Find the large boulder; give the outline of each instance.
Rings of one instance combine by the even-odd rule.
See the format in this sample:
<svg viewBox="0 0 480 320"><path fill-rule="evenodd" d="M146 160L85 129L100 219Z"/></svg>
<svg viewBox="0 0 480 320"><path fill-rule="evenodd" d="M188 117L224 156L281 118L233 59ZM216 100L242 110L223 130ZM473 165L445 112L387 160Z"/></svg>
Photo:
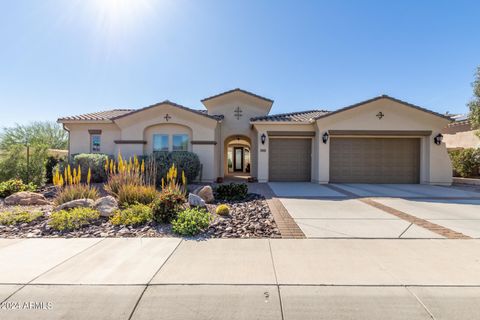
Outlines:
<svg viewBox="0 0 480 320"><path fill-rule="evenodd" d="M195 207L206 207L206 204L204 200L200 197L199 196L192 193L191 192L188 196L188 202L190 206Z"/></svg>
<svg viewBox="0 0 480 320"><path fill-rule="evenodd" d="M112 216L114 212L114 211L118 209L118 203L116 199L114 197L110 196L106 196L98 199L95 201L93 207L100 212L101 216L108 217Z"/></svg>
<svg viewBox="0 0 480 320"><path fill-rule="evenodd" d="M212 188L211 186L204 186L198 191L197 195L203 199L206 203L211 203L215 200Z"/></svg>
<svg viewBox="0 0 480 320"><path fill-rule="evenodd" d="M5 204L8 205L22 205L26 206L31 205L47 205L51 203L41 194L32 192L24 191L22 192L18 192L11 195L6 198L5 199Z"/></svg>
<svg viewBox="0 0 480 320"><path fill-rule="evenodd" d="M90 207L90 208L94 206L95 201L91 199L76 199L78 200L73 200L62 204L58 206L54 209L54 211L58 211L62 210L71 209L79 207Z"/></svg>

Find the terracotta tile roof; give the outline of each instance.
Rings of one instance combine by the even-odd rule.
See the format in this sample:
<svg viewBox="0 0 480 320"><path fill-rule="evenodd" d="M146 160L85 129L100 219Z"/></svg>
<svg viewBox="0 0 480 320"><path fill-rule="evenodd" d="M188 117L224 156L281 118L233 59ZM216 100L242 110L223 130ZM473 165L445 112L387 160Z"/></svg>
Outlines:
<svg viewBox="0 0 480 320"><path fill-rule="evenodd" d="M279 114L263 116L249 119L253 122L259 121L276 122L307 122L313 120L318 117L324 114L328 114L330 111L320 110L306 110L308 111L303 111L288 113Z"/></svg>
<svg viewBox="0 0 480 320"><path fill-rule="evenodd" d="M91 121L95 121L110 120L113 118L131 113L134 109L112 109L114 110L109 110L97 112L83 114L79 115L63 117L58 119L60 121L66 120Z"/></svg>
<svg viewBox="0 0 480 320"><path fill-rule="evenodd" d="M373 102L380 99L388 99L415 109L446 119L452 121L452 120L449 116L432 111L427 109L407 102L390 96L383 94L385 95L378 96L358 103L345 107L329 113L317 116L315 119L316 120L335 114L352 109L368 103Z"/></svg>
<svg viewBox="0 0 480 320"><path fill-rule="evenodd" d="M153 108L160 105L165 104L185 110L200 115L219 121L219 120L223 119L223 115L209 115L205 112L202 110L197 110L186 107L175 103L168 100L164 100L166 101L161 102L142 108L134 110L131 112L127 114L117 116L111 119L113 120L124 117L125 116L136 113Z"/></svg>
<svg viewBox="0 0 480 320"><path fill-rule="evenodd" d="M246 90L245 90L238 88L234 88L236 89L229 90L212 96L202 99L201 102L205 102L205 101L209 100L228 94L235 92L241 92L248 95L264 100L268 102L273 103L274 101L265 97L255 94Z"/></svg>
<svg viewBox="0 0 480 320"><path fill-rule="evenodd" d="M155 107L159 105L166 104L191 112L213 119L218 121L223 119L223 115L208 115L206 110L196 110L165 100L165 101L139 109L116 109L73 116L63 117L58 119L58 121L112 121L123 117Z"/></svg>

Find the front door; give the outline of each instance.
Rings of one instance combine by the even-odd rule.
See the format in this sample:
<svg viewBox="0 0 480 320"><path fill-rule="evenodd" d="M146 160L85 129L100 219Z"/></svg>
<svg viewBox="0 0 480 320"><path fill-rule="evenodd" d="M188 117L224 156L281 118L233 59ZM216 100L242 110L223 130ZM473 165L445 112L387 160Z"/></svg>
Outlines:
<svg viewBox="0 0 480 320"><path fill-rule="evenodd" d="M240 171L241 173L243 170L243 163L244 159L243 152L243 147L234 147L234 160L233 158L234 166L234 171L236 172Z"/></svg>

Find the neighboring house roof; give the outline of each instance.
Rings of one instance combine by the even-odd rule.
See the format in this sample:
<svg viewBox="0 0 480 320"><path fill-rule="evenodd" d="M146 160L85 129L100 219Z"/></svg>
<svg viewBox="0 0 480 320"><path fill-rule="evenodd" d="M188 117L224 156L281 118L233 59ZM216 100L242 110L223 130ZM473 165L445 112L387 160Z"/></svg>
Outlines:
<svg viewBox="0 0 480 320"><path fill-rule="evenodd" d="M324 114L328 114L330 111L320 110L306 110L308 111L303 111L271 115L256 117L249 119L253 122L257 122L259 121L266 122L305 122L312 121L316 118Z"/></svg>
<svg viewBox="0 0 480 320"><path fill-rule="evenodd" d="M82 121L95 121L110 120L116 117L130 113L134 110L132 109L112 109L114 110L109 110L91 113L88 113L79 115L63 117L58 119L58 121L66 121L70 120L77 121L75 120Z"/></svg>
<svg viewBox="0 0 480 320"><path fill-rule="evenodd" d="M329 113L317 116L315 120L326 117L358 107L362 106L362 105L382 99L388 99L407 106L442 118L452 121L452 120L453 119L448 116L435 112L413 104L407 102L402 100L391 97L387 95L381 95L352 105L345 107Z"/></svg>
<svg viewBox="0 0 480 320"><path fill-rule="evenodd" d="M236 89L229 90L212 96L202 99L201 102L203 102L220 97L221 96L229 94L235 92L241 92L248 95L255 97L259 99L264 100L268 102L273 103L274 101L265 97L261 96L245 90L238 88L234 88Z"/></svg>
<svg viewBox="0 0 480 320"><path fill-rule="evenodd" d="M111 121L131 115L160 105L165 104L185 110L193 113L213 119L218 121L223 119L223 115L208 115L206 110L196 110L165 100L165 101L139 109L116 109L98 112L60 118L57 120L61 122L64 121Z"/></svg>

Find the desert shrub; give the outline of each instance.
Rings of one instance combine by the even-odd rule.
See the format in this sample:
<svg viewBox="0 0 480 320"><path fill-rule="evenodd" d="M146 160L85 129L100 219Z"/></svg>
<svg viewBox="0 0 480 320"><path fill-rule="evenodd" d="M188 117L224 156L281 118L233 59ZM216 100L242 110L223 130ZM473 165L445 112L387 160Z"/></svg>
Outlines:
<svg viewBox="0 0 480 320"><path fill-rule="evenodd" d="M76 154L73 158L71 165L74 168L81 167L82 174L82 179L85 180L89 167L91 171L91 182L105 182L107 179L107 173L105 170L105 164L109 156L105 154Z"/></svg>
<svg viewBox="0 0 480 320"><path fill-rule="evenodd" d="M452 162L452 167L456 174L462 177L474 176L478 174L478 170L480 166L480 149L470 148L466 148L466 149L451 151L450 155Z"/></svg>
<svg viewBox="0 0 480 320"><path fill-rule="evenodd" d="M248 193L248 187L247 185L243 183L239 184L233 183L229 183L231 184L226 184L218 185L215 189L216 197L220 199L229 200L240 200L245 199Z"/></svg>
<svg viewBox="0 0 480 320"><path fill-rule="evenodd" d="M45 176L46 172L45 167L45 163L48 156L48 151L46 146L42 145L31 146L29 149L29 160L27 165L27 156L26 147L20 144L10 146L6 149L1 150L2 154L0 161L0 181L4 181L12 179L19 179L27 183L32 182L38 186L42 186L45 182Z"/></svg>
<svg viewBox="0 0 480 320"><path fill-rule="evenodd" d="M107 172L108 180L104 187L107 192L114 196L118 197L120 189L126 186L145 186L155 186L155 181L156 177L155 172L155 168L149 163L145 163L144 159L141 159L135 156L125 161L119 153L117 160L111 159L104 164L104 170Z"/></svg>
<svg viewBox="0 0 480 320"><path fill-rule="evenodd" d="M57 206L70 201L80 199L90 199L95 200L99 198L98 190L94 187L89 185L83 184L76 184L74 185L67 185L59 190L54 200L54 202Z"/></svg>
<svg viewBox="0 0 480 320"><path fill-rule="evenodd" d="M35 191L37 188L33 183L25 184L21 180L17 179L11 179L0 183L0 197L8 197L8 196L17 192L26 191Z"/></svg>
<svg viewBox="0 0 480 320"><path fill-rule="evenodd" d="M118 193L118 201L121 205L126 206L138 203L147 205L152 203L157 197L158 193L154 186L138 185L132 185L126 184L119 187Z"/></svg>
<svg viewBox="0 0 480 320"><path fill-rule="evenodd" d="M113 196L119 197L118 196L121 188L127 186L138 186L142 185L141 181L141 177L137 175L111 174L113 175L109 175L107 183L105 183L104 188L107 192Z"/></svg>
<svg viewBox="0 0 480 320"><path fill-rule="evenodd" d="M174 152L155 152L149 157L147 161L154 162L156 169L157 181L157 185L160 185L161 179L166 177L169 169L174 165L176 166L179 173L184 172L187 181L190 182L195 180L199 174L201 166L200 161L198 157L195 153L186 151L176 151Z"/></svg>
<svg viewBox="0 0 480 320"><path fill-rule="evenodd" d="M170 156L172 163L176 165L179 172L184 172L186 177L187 181L194 181L198 175L200 171L200 161L196 153L185 151L170 152Z"/></svg>
<svg viewBox="0 0 480 320"><path fill-rule="evenodd" d="M49 224L52 228L59 231L72 230L80 229L81 228L92 223L100 217L100 213L98 211L91 208L78 207L68 211L66 210L62 210L51 213Z"/></svg>
<svg viewBox="0 0 480 320"><path fill-rule="evenodd" d="M134 226L144 224L152 221L152 207L142 204L135 204L126 207L125 209L121 210L120 209L115 211L114 215L110 218L110 222L114 225L127 225Z"/></svg>
<svg viewBox="0 0 480 320"><path fill-rule="evenodd" d="M182 205L186 200L184 194L176 190L165 189L160 192L158 197L152 204L153 216L154 220L160 223L165 223L169 222L176 217L177 212L181 209Z"/></svg>
<svg viewBox="0 0 480 320"><path fill-rule="evenodd" d="M54 172L56 171L56 168L60 168L60 166L64 167L63 163L67 162L65 161L67 160L63 157L55 156L48 156L45 163L46 173L46 183L52 183L53 181ZM61 163L63 164L61 166L60 162Z"/></svg>
<svg viewBox="0 0 480 320"><path fill-rule="evenodd" d="M0 212L0 224L5 225L9 225L21 223L29 223L43 216L43 213L37 211L31 212L19 210L13 210L15 211L10 211Z"/></svg>
<svg viewBox="0 0 480 320"><path fill-rule="evenodd" d="M203 229L207 228L212 220L210 213L203 209L190 208L179 212L177 218L172 221L172 229L175 233L186 236L192 236L197 234L203 230Z"/></svg>
<svg viewBox="0 0 480 320"><path fill-rule="evenodd" d="M229 206L228 206L224 204L220 204L216 209L216 214L224 216L229 214L230 209Z"/></svg>

